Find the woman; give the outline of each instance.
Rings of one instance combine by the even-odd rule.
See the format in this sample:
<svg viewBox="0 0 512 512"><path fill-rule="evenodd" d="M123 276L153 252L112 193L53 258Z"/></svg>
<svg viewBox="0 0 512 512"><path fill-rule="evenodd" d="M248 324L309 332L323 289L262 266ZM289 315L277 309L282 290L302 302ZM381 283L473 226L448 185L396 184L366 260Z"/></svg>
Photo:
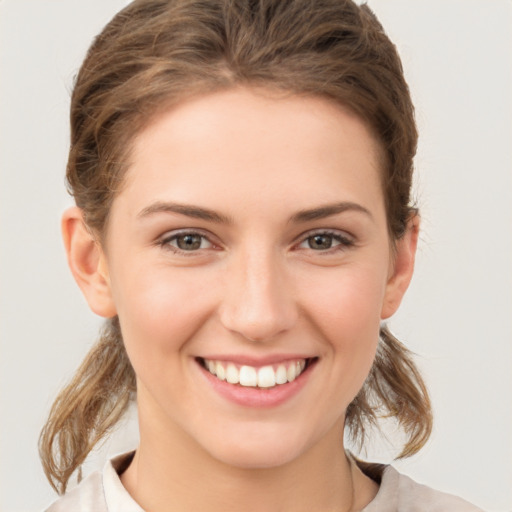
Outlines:
<svg viewBox="0 0 512 512"><path fill-rule="evenodd" d="M41 437L42 461L51 483L60 493L93 447L118 421L135 396L139 412L140 444L136 451L106 464L104 472L92 474L48 510L148 510L410 510L478 510L462 500L425 488L387 467L359 462L344 449L343 430L362 443L368 428L382 415L394 417L408 437L400 456L415 454L425 443L431 431L431 410L425 386L406 349L381 324L397 310L412 276L420 218L410 203L412 164L417 139L412 106L397 53L369 8L346 1L183 1L143 0L134 2L115 17L94 42L78 76L72 100L72 137L67 176L77 206L63 214L63 231L69 265L92 310L108 320L104 332L68 387L58 396Z"/></svg>

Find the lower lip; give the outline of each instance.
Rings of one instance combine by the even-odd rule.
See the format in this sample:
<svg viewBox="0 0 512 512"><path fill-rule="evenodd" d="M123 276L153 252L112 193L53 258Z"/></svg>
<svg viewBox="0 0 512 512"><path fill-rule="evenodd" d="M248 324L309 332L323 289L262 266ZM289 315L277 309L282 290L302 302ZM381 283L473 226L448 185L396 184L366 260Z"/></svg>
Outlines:
<svg viewBox="0 0 512 512"><path fill-rule="evenodd" d="M222 381L213 375L198 362L196 363L212 388L220 395L230 401L238 405L255 408L269 408L278 406L286 402L296 396L305 385L313 369L316 364L315 360L294 380L286 384L279 385L269 388L245 387L238 384L231 384L225 381Z"/></svg>

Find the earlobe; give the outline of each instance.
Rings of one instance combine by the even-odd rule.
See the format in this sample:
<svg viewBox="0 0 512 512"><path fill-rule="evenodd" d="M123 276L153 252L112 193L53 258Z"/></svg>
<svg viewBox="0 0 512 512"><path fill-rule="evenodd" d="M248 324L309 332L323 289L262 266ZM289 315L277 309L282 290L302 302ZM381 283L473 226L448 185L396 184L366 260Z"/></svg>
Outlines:
<svg viewBox="0 0 512 512"><path fill-rule="evenodd" d="M93 312L105 318L110 318L117 314L112 296L105 255L99 243L84 223L82 210L75 206L65 211L62 218L62 233L69 266L75 280L79 286Z"/></svg>
<svg viewBox="0 0 512 512"><path fill-rule="evenodd" d="M381 315L381 319L387 319L395 313L399 306L412 278L414 267L419 232L420 218L416 212L409 219L406 232L400 239L395 242L394 258L389 278L386 286L386 290Z"/></svg>

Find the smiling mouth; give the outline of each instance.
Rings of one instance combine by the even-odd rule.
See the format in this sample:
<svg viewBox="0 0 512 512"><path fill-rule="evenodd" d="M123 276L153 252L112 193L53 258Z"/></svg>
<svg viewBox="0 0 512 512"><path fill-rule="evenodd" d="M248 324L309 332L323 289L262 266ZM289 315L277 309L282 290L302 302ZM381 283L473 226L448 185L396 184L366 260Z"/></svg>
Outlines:
<svg viewBox="0 0 512 512"><path fill-rule="evenodd" d="M198 358L199 363L210 373L220 380L235 385L265 389L272 388L292 382L308 369L318 358L310 358L293 360L274 365L268 365L260 367L255 367L247 365L239 365L229 362Z"/></svg>

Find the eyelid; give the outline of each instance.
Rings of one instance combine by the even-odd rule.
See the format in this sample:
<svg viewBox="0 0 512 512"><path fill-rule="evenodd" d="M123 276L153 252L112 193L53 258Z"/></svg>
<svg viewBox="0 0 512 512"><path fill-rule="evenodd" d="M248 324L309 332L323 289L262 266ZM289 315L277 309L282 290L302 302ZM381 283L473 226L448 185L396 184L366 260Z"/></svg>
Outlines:
<svg viewBox="0 0 512 512"><path fill-rule="evenodd" d="M180 229L171 230L158 237L155 243L156 245L181 255L190 256L196 255L204 250L215 249L221 245L212 239L216 238L211 233L199 228L182 228ZM184 236L187 235L194 235L199 236L207 240L211 245L211 247L189 251L182 250L177 247L172 246L170 242L180 236Z"/></svg>
<svg viewBox="0 0 512 512"><path fill-rule="evenodd" d="M323 251L315 251L321 253L327 253L330 251L335 250L341 246L341 248L347 248L351 246L355 245L355 237L347 232L343 230L323 228L319 228L311 230L300 235L297 240L295 244L296 247L300 246L301 244L305 242L310 238L316 235L324 235L331 236L339 242L339 244L331 248L327 249Z"/></svg>
<svg viewBox="0 0 512 512"><path fill-rule="evenodd" d="M182 228L168 231L156 239L155 245L167 248L176 253L191 256L207 249L217 249L221 247L220 243L216 241L216 237L212 233L200 228ZM315 251L319 253L327 253L338 248L346 248L355 245L355 237L346 231L337 229L321 228L316 228L301 234L293 245L297 248L309 238L318 235L326 235L331 236L340 243L331 248L321 251ZM197 235L204 238L210 243L212 247L190 251L181 250L177 247L172 246L169 242L183 235Z"/></svg>

